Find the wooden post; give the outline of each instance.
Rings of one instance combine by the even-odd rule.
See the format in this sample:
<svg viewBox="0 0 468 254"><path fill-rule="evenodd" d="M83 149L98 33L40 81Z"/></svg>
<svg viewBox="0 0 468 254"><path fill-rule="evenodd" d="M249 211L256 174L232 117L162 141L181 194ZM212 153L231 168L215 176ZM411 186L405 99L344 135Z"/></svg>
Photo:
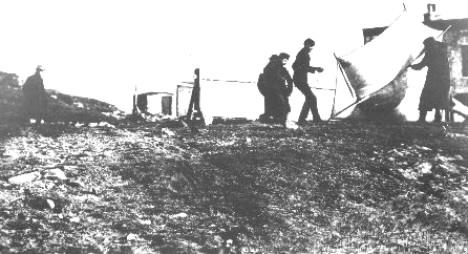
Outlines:
<svg viewBox="0 0 468 254"><path fill-rule="evenodd" d="M179 117L179 101L180 85L177 85L176 94L176 117Z"/></svg>
<svg viewBox="0 0 468 254"><path fill-rule="evenodd" d="M192 92L187 115L187 123L192 124L193 122L197 122L201 124L201 125L205 125L205 121L200 107L200 71L198 67L194 72L195 76L194 80L194 84Z"/></svg>

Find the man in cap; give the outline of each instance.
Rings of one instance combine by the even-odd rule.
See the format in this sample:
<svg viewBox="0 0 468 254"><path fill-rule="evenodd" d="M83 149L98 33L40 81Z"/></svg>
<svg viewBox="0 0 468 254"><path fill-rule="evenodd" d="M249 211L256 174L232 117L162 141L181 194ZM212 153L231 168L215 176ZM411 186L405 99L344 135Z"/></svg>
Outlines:
<svg viewBox="0 0 468 254"><path fill-rule="evenodd" d="M298 53L295 61L292 66L294 71L293 78L294 82L296 86L305 96L305 100L298 120L298 124L301 125L305 123L309 110L309 108L312 113L314 122L320 122L321 118L318 111L317 105L317 101L316 97L313 93L308 83L308 73L322 72L324 68L318 67L314 67L310 66L310 56L309 54L315 45L315 42L309 38L304 41L304 46Z"/></svg>
<svg viewBox="0 0 468 254"><path fill-rule="evenodd" d="M40 65L36 67L36 72L32 76L28 77L22 88L23 96L23 104L24 108L25 116L28 122L32 118L36 120L36 124L40 124L44 120L45 120L47 108L47 94L44 87L43 80L40 73L44 70Z"/></svg>
<svg viewBox="0 0 468 254"><path fill-rule="evenodd" d="M450 92L450 79L449 64L447 54L447 45L441 42L437 42L432 36L423 41L425 55L422 61L418 64L410 65L410 67L416 70L419 70L426 66L428 67L425 84L420 97L419 112L420 110L419 122L425 122L427 112L435 108L435 122L440 122L442 117L440 110L446 110L446 120L449 120L449 111L451 107Z"/></svg>

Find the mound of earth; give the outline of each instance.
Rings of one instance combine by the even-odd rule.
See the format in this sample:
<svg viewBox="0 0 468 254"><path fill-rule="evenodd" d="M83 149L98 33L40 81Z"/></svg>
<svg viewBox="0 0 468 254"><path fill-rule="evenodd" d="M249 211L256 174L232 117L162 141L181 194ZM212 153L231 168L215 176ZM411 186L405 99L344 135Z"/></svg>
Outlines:
<svg viewBox="0 0 468 254"><path fill-rule="evenodd" d="M124 112L110 104L93 99L68 95L54 90L47 90L48 98L48 106L47 121L52 122L58 122L71 123L81 122L85 123L106 121L107 122L115 122L124 117ZM0 123L20 122L23 118L22 107L22 89L19 84L17 75L3 72L0 72Z"/></svg>

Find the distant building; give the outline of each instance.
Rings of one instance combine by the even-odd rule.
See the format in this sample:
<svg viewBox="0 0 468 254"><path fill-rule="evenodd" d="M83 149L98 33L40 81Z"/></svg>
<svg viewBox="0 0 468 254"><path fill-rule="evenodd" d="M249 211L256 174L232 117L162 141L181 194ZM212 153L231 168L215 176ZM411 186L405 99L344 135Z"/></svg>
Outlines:
<svg viewBox="0 0 468 254"><path fill-rule="evenodd" d="M443 41L447 43L449 48L449 59L451 71L451 76L453 91L454 94L468 94L468 18L458 19L451 19L443 18L438 12L435 4L427 4L427 13L425 13L423 23L428 26L442 31L451 26L449 30L444 35ZM376 27L372 28L367 28L363 29L363 33L364 43L368 43L383 32L388 27Z"/></svg>
<svg viewBox="0 0 468 254"><path fill-rule="evenodd" d="M455 94L468 93L468 18L458 19L443 19L438 13L435 4L428 4L428 11L424 16L424 24L425 24L435 29L444 30L450 26L450 29L445 34L443 40L449 45L449 59L451 70L451 75L452 85Z"/></svg>
<svg viewBox="0 0 468 254"><path fill-rule="evenodd" d="M143 113L163 115L171 116L173 113L172 106L173 108L172 102L173 94L168 92L147 92L145 93L141 93L133 95L133 112L135 113L139 112Z"/></svg>

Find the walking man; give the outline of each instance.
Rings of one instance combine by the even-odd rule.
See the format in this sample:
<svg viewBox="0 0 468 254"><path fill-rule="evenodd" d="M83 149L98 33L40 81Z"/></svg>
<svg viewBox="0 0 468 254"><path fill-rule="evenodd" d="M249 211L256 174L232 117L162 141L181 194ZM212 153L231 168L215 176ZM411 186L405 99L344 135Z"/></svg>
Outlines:
<svg viewBox="0 0 468 254"><path fill-rule="evenodd" d="M298 120L298 124L301 125L305 124L307 116L308 116L309 110L312 112L314 122L320 122L321 118L318 111L317 105L317 101L316 97L313 93L308 83L308 73L322 72L324 68L318 67L314 67L310 66L310 56L309 54L315 45L315 42L309 38L304 41L304 46L298 53L295 61L292 66L294 71L293 78L294 82L296 86L305 96L305 100Z"/></svg>

